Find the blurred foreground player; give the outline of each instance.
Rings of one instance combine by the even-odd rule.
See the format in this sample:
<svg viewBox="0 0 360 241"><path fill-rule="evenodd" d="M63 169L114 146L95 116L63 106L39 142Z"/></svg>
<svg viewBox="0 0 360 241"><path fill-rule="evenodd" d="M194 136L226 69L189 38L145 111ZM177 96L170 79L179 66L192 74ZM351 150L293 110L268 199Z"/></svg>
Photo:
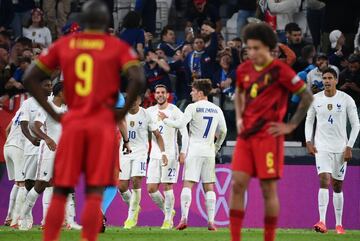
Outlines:
<svg viewBox="0 0 360 241"><path fill-rule="evenodd" d="M332 67L324 70L322 74L324 90L314 95L314 101L308 112L305 127L306 145L309 153L315 156L317 171L319 176L320 186L318 194L318 206L320 218L319 222L314 225L314 230L323 233L327 233L326 220L326 215L329 198L329 189L331 180L334 193L333 194L333 203L336 221L336 234L345 234L342 224L342 218L344 199L342 189L342 184L345 177L347 162L351 160L352 156L352 149L359 132L359 121L355 101L347 94L336 89L337 82L337 73ZM351 130L349 140L347 136L347 122L349 121L351 125ZM314 138L314 142L312 142L315 118L316 118L316 128Z"/></svg>
<svg viewBox="0 0 360 241"><path fill-rule="evenodd" d="M275 241L275 232L279 210L279 201L277 191L277 180L282 176L284 157L284 135L294 130L306 115L307 110L313 99L305 84L288 65L271 57L271 51L276 45L276 37L269 25L263 23L248 25L244 32L244 38L248 49L249 59L237 68L237 79L235 101L238 137L232 161L233 181L230 209L230 227L232 241L241 241L241 228L244 215L244 208L245 192L252 176L259 178L265 204L265 226L264 241ZM287 103L289 92L297 93L301 98L298 109L289 123L281 123L287 110Z"/></svg>
<svg viewBox="0 0 360 241"><path fill-rule="evenodd" d="M62 122L63 130L56 155L54 170L54 193L45 222L44 241L58 240L62 223L64 219L64 210L67 196L74 188L82 171L85 175L86 189L86 199L81 219L83 227L82 234L82 240L92 241L97 239L97 235L101 225L102 217L100 206L103 193L105 186L116 185L118 172L117 153L117 144L115 130L117 121L123 118L136 98L138 90L142 87L144 80L136 55L128 45L114 37L105 34L109 19L108 10L102 2L90 0L83 5L81 18L86 31L67 36L54 43L48 50L42 53L35 65L31 66L25 75L24 79L26 87L39 102L39 103L54 119ZM39 89L39 80L43 79L59 66L64 73L64 92L69 111L61 118L43 97L43 93ZM121 111L114 109L120 86L120 70L125 72L129 81L129 89L125 106Z"/></svg>

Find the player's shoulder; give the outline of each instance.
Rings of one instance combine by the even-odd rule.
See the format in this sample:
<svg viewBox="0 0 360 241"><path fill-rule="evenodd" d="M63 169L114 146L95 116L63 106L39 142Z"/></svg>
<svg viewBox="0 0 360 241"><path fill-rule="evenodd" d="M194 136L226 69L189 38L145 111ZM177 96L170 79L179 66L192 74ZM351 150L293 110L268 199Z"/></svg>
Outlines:
<svg viewBox="0 0 360 241"><path fill-rule="evenodd" d="M157 110L158 109L156 105L152 106L151 106L146 109L147 112L150 113L151 113Z"/></svg>
<svg viewBox="0 0 360 241"><path fill-rule="evenodd" d="M340 98L345 99L347 101L351 101L351 102L355 100L348 94L340 90L337 90L337 94L339 97Z"/></svg>
<svg viewBox="0 0 360 241"><path fill-rule="evenodd" d="M252 61L248 60L246 60L246 61L242 63L238 66L236 70L237 72L247 70L253 66L253 65Z"/></svg>

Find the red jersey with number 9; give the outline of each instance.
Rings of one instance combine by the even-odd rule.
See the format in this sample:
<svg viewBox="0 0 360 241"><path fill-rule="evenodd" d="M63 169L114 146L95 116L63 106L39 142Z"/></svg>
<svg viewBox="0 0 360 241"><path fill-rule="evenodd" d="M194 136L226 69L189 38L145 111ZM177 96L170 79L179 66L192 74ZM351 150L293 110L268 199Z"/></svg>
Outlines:
<svg viewBox="0 0 360 241"><path fill-rule="evenodd" d="M74 119L95 117L98 122L109 118L109 115L113 115L113 108L117 99L120 86L120 77L121 71L126 71L130 66L138 64L137 55L129 45L115 37L103 33L83 32L67 36L59 40L52 45L40 55L36 63L38 67L49 74L58 67L62 70L64 77L64 92L69 111L64 118L67 122Z"/></svg>
<svg viewBox="0 0 360 241"><path fill-rule="evenodd" d="M288 65L276 59L262 69L257 70L251 61L247 61L240 65L237 70L237 87L245 91L245 109L243 113L243 121L244 129L239 136L245 139L254 135L260 136L263 134L267 135L266 131L269 123L272 122L281 122L286 114L288 98L289 92L296 93L303 92L306 88L305 84Z"/></svg>

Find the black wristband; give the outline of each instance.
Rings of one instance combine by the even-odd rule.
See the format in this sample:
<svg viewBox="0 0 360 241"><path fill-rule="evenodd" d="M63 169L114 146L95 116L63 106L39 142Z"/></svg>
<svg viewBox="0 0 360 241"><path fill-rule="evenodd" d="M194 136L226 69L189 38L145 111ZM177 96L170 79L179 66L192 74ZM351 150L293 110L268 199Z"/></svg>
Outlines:
<svg viewBox="0 0 360 241"><path fill-rule="evenodd" d="M124 139L123 142L125 144L129 143L130 140L129 139L127 140Z"/></svg>

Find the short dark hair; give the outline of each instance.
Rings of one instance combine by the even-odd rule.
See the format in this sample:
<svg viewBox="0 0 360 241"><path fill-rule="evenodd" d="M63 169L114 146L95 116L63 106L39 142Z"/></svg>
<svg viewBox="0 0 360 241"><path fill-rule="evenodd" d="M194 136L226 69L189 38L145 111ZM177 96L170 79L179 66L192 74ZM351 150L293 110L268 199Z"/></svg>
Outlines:
<svg viewBox="0 0 360 241"><path fill-rule="evenodd" d="M242 39L240 37L236 37L231 40L233 41L238 41L242 42Z"/></svg>
<svg viewBox="0 0 360 241"><path fill-rule="evenodd" d="M32 47L32 40L28 38L24 37L20 37L15 40L16 43L20 43L22 45L31 49Z"/></svg>
<svg viewBox="0 0 360 241"><path fill-rule="evenodd" d="M202 23L202 25L207 25L213 28L215 28L215 27L214 23L209 20L204 20Z"/></svg>
<svg viewBox="0 0 360 241"><path fill-rule="evenodd" d="M163 88L167 91L165 92L168 92L168 89L166 85L162 84L159 84L154 87L154 91L156 91L157 88Z"/></svg>
<svg viewBox="0 0 360 241"><path fill-rule="evenodd" d="M55 84L54 85L52 91L54 96L58 96L61 91L63 91L63 82L61 81L59 82L58 82Z"/></svg>
<svg viewBox="0 0 360 241"><path fill-rule="evenodd" d="M277 43L277 38L273 30L269 24L265 23L250 23L245 27L244 32L244 41L246 42L250 39L257 40L261 41L264 45L268 46L270 49L274 49L276 47Z"/></svg>
<svg viewBox="0 0 360 241"><path fill-rule="evenodd" d="M285 28L285 32L290 33L294 31L302 31L298 24L293 22L286 24Z"/></svg>
<svg viewBox="0 0 360 241"><path fill-rule="evenodd" d="M5 49L8 53L9 51L9 47L7 45L1 44L0 47L1 49Z"/></svg>
<svg viewBox="0 0 360 241"><path fill-rule="evenodd" d="M210 93L212 89L212 83L210 79L195 79L192 84L192 87L199 91L202 91L204 95L204 96L208 96Z"/></svg>
<svg viewBox="0 0 360 241"><path fill-rule="evenodd" d="M164 27L161 32L161 38L166 35L169 31L174 31L174 28L172 26L168 25Z"/></svg>
<svg viewBox="0 0 360 241"><path fill-rule="evenodd" d="M205 43L206 41L204 37L204 36L199 33L195 35L194 38L194 42L196 38L197 39L202 39Z"/></svg>
<svg viewBox="0 0 360 241"><path fill-rule="evenodd" d="M0 31L0 35L8 39L12 38L11 37L11 35L8 31L4 30L2 31Z"/></svg>
<svg viewBox="0 0 360 241"><path fill-rule="evenodd" d="M130 29L139 28L141 23L141 18L140 14L134 11L129 11L125 17L124 16L123 22L121 28Z"/></svg>
<svg viewBox="0 0 360 241"><path fill-rule="evenodd" d="M317 60L323 59L324 60L328 60L328 56L324 53L318 53L315 58Z"/></svg>
<svg viewBox="0 0 360 241"><path fill-rule="evenodd" d="M31 59L28 57L24 57L22 56L18 58L18 60L19 64L26 63L30 64L31 63Z"/></svg>
<svg viewBox="0 0 360 241"><path fill-rule="evenodd" d="M333 75L336 80L338 76L337 77L337 73L333 68L329 67L327 68L326 69L322 71L322 76L327 73L329 73Z"/></svg>
<svg viewBox="0 0 360 241"><path fill-rule="evenodd" d="M311 55L315 50L316 52L314 45L310 44L309 44L305 46L301 49L301 54L302 58L307 59L310 57L311 57Z"/></svg>

